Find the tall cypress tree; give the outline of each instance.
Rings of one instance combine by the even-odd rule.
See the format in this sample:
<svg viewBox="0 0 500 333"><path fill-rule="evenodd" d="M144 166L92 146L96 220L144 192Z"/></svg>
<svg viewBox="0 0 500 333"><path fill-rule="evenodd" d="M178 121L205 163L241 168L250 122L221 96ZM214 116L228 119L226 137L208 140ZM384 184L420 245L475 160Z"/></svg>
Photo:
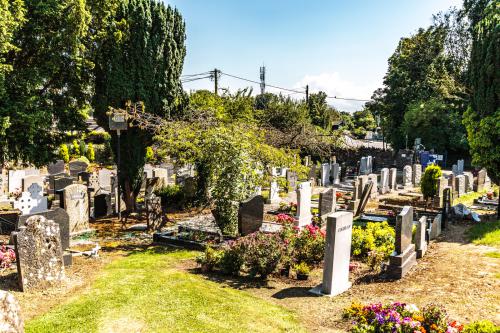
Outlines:
<svg viewBox="0 0 500 333"><path fill-rule="evenodd" d="M143 101L145 106L145 111L166 118L176 114L183 95L180 79L185 53L185 24L179 12L155 0L127 0L119 5L114 16L109 17L107 36L101 43L95 54L95 93L93 103L97 120L101 126L107 127L108 117L106 113L109 107L124 107L127 101ZM140 188L147 146L151 145L152 134L138 128L130 128L121 135L121 180L125 193L125 199L128 209L133 209L136 197ZM114 143L116 148L116 133L112 133Z"/></svg>
<svg viewBox="0 0 500 333"><path fill-rule="evenodd" d="M472 48L469 69L469 82L472 96L470 105L464 115L464 123L468 133L468 137L473 163L486 168L489 175L496 183L500 183L500 5L497 1L477 0L467 0L464 5L471 22ZM500 204L497 211L500 218Z"/></svg>

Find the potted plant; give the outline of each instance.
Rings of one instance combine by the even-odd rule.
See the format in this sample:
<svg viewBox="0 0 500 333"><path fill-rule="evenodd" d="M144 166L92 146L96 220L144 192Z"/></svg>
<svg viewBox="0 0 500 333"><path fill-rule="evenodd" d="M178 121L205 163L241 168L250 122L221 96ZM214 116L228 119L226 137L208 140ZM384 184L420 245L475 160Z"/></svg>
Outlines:
<svg viewBox="0 0 500 333"><path fill-rule="evenodd" d="M299 280L308 280L309 276L310 270L309 266L306 263L302 262L300 263L295 265L294 268L296 272L297 278Z"/></svg>

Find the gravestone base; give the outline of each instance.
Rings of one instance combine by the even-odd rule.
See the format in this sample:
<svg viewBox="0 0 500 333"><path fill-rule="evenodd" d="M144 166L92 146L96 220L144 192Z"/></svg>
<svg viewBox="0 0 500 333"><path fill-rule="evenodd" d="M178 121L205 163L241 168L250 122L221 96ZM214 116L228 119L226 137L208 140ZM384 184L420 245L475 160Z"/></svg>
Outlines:
<svg viewBox="0 0 500 333"><path fill-rule="evenodd" d="M349 281L347 284L339 285L340 284L335 284L330 294L326 293L323 292L323 285L321 284L309 290L309 294L310 293L320 296L324 296L333 297L341 294L348 290L352 285Z"/></svg>
<svg viewBox="0 0 500 333"><path fill-rule="evenodd" d="M301 228L307 225L311 224L313 215L308 215L310 216L304 216L296 217L296 219L295 223L297 227Z"/></svg>
<svg viewBox="0 0 500 333"><path fill-rule="evenodd" d="M416 258L418 259L423 258L427 249L427 245L426 245L421 249L416 250Z"/></svg>
<svg viewBox="0 0 500 333"><path fill-rule="evenodd" d="M416 256L415 245L411 244L402 254L398 255L391 255L388 270L390 276L397 279L400 279L405 276L416 263Z"/></svg>

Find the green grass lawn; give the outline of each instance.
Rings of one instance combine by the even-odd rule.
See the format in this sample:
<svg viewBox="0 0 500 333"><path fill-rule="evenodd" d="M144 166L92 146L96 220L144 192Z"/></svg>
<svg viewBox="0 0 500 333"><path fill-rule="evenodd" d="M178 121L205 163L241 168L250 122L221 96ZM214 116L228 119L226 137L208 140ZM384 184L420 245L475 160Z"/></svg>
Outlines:
<svg viewBox="0 0 500 333"><path fill-rule="evenodd" d="M468 233L471 241L476 244L481 245L485 245L492 246L500 248L500 220L495 222L481 222L474 225L469 229Z"/></svg>
<svg viewBox="0 0 500 333"><path fill-rule="evenodd" d="M255 332L299 332L304 331L294 313L270 302L255 297L244 291L236 290L207 280L200 276L175 268L181 260L195 257L197 253L183 250L177 251L162 248L152 248L117 260L106 266L103 273L94 283L90 291L76 296L49 312L26 323L26 332Z"/></svg>

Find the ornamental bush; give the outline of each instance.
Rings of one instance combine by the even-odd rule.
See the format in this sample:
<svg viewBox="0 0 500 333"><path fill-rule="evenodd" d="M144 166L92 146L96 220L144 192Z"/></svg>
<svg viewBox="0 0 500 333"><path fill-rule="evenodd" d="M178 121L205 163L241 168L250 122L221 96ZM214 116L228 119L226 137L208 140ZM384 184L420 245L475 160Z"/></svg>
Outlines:
<svg viewBox="0 0 500 333"><path fill-rule="evenodd" d="M292 261L296 263L300 263L302 262L312 266L319 264L323 260L325 245L325 233L319 228L312 225L308 225L300 230L293 228L293 232L289 234L287 240L292 248Z"/></svg>
<svg viewBox="0 0 500 333"><path fill-rule="evenodd" d="M495 325L493 322L486 320L483 320L474 322L471 323L466 325L464 328L463 332L466 333L500 333L500 326Z"/></svg>
<svg viewBox="0 0 500 333"><path fill-rule="evenodd" d="M86 156L90 162L93 162L95 159L95 153L93 143L89 143L87 146Z"/></svg>
<svg viewBox="0 0 500 333"><path fill-rule="evenodd" d="M432 164L426 167L423 177L422 177L420 185L421 191L425 199L432 198L437 194L438 180L442 175L441 168L437 165Z"/></svg>
<svg viewBox="0 0 500 333"><path fill-rule="evenodd" d="M236 241L232 242L223 248L222 255L220 259L220 268L223 273L231 275L238 276L243 266L244 262L244 255L245 249L242 243L241 239Z"/></svg>
<svg viewBox="0 0 500 333"><path fill-rule="evenodd" d="M352 250L352 255L361 259L367 259L369 256L376 257L382 256L383 260L387 259L394 250L395 232L393 228L385 221L381 223L373 223L371 222L367 223L366 227L357 226L353 226L351 252Z"/></svg>
<svg viewBox="0 0 500 333"><path fill-rule="evenodd" d="M245 251L244 258L244 264L250 275L254 277L258 275L264 279L271 273L275 272L282 258L284 250L284 245L282 240L278 234L270 234L262 232L256 232L243 238Z"/></svg>
<svg viewBox="0 0 500 333"><path fill-rule="evenodd" d="M61 159L66 163L68 163L70 158L68 146L65 144L61 144L61 145L59 148L59 154L58 154L60 159Z"/></svg>

